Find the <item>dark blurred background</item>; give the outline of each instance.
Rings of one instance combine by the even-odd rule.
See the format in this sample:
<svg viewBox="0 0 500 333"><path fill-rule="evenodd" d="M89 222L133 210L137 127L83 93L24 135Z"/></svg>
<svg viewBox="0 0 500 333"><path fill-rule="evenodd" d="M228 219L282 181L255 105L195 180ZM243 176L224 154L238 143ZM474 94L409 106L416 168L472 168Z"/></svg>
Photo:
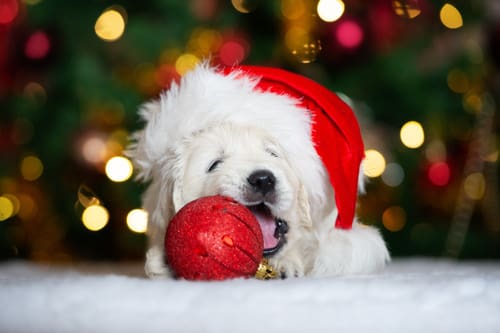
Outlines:
<svg viewBox="0 0 500 333"><path fill-rule="evenodd" d="M496 112L500 94L500 1L494 0L372 0L231 0L157 0L143 1L71 0L0 0L0 258L58 262L85 260L133 260L142 258L145 244L145 214L140 209L140 194L145 186L134 184L130 162L122 156L130 133L140 125L136 111L141 102L154 97L202 59L209 57L214 64L253 64L277 66L311 77L336 92L355 109L362 126L367 152L368 193L361 198L358 212L362 222L380 227L394 256L447 256L459 258L500 258L500 223L498 185L498 119Z"/></svg>

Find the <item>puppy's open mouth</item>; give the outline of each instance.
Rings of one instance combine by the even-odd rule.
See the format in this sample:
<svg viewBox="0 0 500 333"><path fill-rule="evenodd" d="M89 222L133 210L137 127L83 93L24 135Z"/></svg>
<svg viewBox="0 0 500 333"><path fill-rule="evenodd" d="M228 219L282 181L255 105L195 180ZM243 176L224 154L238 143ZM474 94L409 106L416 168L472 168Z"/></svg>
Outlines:
<svg viewBox="0 0 500 333"><path fill-rule="evenodd" d="M285 234L288 232L288 226L287 222L274 216L269 208L263 203L252 206L247 206L257 219L260 225L263 234L264 242L264 250L263 252L264 256L270 256L278 252L286 242Z"/></svg>

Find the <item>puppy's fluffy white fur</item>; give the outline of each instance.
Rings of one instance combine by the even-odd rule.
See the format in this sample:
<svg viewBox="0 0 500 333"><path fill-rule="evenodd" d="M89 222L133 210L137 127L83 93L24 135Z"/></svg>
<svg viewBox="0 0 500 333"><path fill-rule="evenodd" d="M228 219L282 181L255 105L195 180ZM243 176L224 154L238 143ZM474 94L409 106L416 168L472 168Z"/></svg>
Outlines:
<svg viewBox="0 0 500 333"><path fill-rule="evenodd" d="M204 196L218 194L230 196L245 205L255 204L249 200L247 178L254 170L270 170L276 177L276 190L272 202L266 203L273 215L288 221L287 242L279 252L270 259L271 263L288 276L325 276L372 272L383 267L390 258L383 239L375 228L354 222L351 230L334 229L337 212L329 178L311 140L311 120L307 110L298 107L292 97L254 90L259 78L251 78L237 74L223 75L204 63L185 75L179 84L175 84L157 100L144 105L139 112L145 123L144 129L134 134L134 142L127 153L133 158L139 179L150 183L143 197L144 208L149 212L148 230L149 244L146 256L145 270L149 277L169 276L170 272L165 261L163 248L166 226L175 213L191 200ZM214 161L220 161L215 170L209 170Z"/></svg>

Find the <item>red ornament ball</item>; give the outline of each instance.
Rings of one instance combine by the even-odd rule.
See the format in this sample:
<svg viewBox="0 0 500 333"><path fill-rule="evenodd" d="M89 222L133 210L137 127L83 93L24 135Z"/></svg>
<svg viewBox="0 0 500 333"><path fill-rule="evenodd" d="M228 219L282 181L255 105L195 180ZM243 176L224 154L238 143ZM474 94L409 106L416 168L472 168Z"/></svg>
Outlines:
<svg viewBox="0 0 500 333"><path fill-rule="evenodd" d="M199 198L184 206L173 218L168 225L165 237L165 246L167 261L177 277L189 280L220 280L243 277L249 277L255 274L263 255L263 235L256 217L248 209L231 198L218 195Z"/></svg>

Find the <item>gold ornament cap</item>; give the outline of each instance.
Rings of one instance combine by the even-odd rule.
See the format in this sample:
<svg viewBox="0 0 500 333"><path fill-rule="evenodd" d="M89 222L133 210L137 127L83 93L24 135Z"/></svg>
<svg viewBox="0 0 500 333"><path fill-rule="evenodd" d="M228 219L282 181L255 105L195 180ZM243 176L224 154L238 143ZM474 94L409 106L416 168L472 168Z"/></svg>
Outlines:
<svg viewBox="0 0 500 333"><path fill-rule="evenodd" d="M268 260L264 258L260 263L258 268L255 274L255 278L262 280L276 279L278 277L278 273L273 266L269 264Z"/></svg>

